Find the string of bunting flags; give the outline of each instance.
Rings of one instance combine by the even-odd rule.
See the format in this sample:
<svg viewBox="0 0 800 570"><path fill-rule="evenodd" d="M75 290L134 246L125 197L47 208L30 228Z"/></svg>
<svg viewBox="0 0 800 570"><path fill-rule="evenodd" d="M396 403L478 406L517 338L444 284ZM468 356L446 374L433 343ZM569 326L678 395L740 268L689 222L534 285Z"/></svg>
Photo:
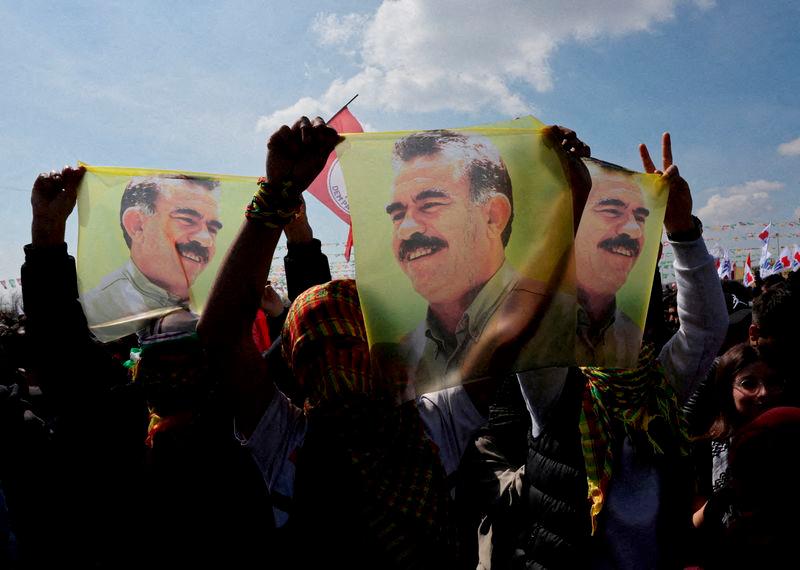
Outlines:
<svg viewBox="0 0 800 570"><path fill-rule="evenodd" d="M346 251L348 243L344 242L324 242L321 246L322 252L327 256L332 278L335 279L355 279L355 256L351 254L348 260L349 252ZM269 276L273 288L283 296L287 297L287 291L285 271L283 259L287 252L287 246L283 245L276 248Z"/></svg>
<svg viewBox="0 0 800 570"><path fill-rule="evenodd" d="M758 259L757 269L762 278L773 274L800 270L800 221L784 221L764 223L739 221L729 224L715 225L704 227L704 237L710 252L716 259L719 276L723 279L740 279L748 286L755 286L755 279L751 259ZM658 263L663 281L667 283L674 281L674 273L672 269L673 254L671 244L664 239L662 256ZM730 247L731 242L749 241L753 246ZM777 244L775 256L770 250L773 238ZM775 230L783 227L783 231Z"/></svg>
<svg viewBox="0 0 800 570"><path fill-rule="evenodd" d="M0 279L0 287L2 287L2 290L9 290L17 288L22 286L22 282L21 277L14 278Z"/></svg>

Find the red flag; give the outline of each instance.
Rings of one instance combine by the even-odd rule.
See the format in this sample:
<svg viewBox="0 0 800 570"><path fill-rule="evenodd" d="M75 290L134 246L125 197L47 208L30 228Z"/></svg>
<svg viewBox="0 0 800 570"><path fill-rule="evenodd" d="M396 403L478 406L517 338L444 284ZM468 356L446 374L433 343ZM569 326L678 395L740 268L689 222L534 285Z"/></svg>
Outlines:
<svg viewBox="0 0 800 570"><path fill-rule="evenodd" d="M349 227L348 235L344 255L347 262L351 261L350 260L353 243L353 239L352 224Z"/></svg>
<svg viewBox="0 0 800 570"><path fill-rule="evenodd" d="M345 223L350 224L349 208L343 175L334 150L330 155L323 170L307 189L311 193L341 219ZM340 133L364 132L362 126L346 107L326 123Z"/></svg>
<svg viewBox="0 0 800 570"><path fill-rule="evenodd" d="M758 234L758 238L764 243L768 243L769 240L771 223L768 223L762 231Z"/></svg>
<svg viewBox="0 0 800 570"><path fill-rule="evenodd" d="M744 267L744 277L743 281L745 286L750 286L755 284L755 279L751 267L751 260L749 252Z"/></svg>
<svg viewBox="0 0 800 570"><path fill-rule="evenodd" d="M784 269L788 269L791 265L790 254L788 247L783 247L780 253L780 260L782 264Z"/></svg>

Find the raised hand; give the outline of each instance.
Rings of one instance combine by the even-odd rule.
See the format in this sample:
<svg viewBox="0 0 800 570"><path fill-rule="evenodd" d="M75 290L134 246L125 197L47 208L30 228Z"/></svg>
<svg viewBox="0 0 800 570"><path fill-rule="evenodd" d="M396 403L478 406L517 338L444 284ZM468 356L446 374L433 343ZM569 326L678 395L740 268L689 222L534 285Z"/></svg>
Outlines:
<svg viewBox="0 0 800 570"><path fill-rule="evenodd" d="M688 184L680 175L678 168L673 162L670 133L666 132L662 136L662 170L656 169L645 144L639 146L640 154L645 172L660 175L663 181L668 185L669 194L664 221L664 225L668 233L677 233L690 230L695 227L692 217L692 195Z"/></svg>
<svg viewBox="0 0 800 570"><path fill-rule="evenodd" d="M301 117L291 128L285 125L272 135L267 145L268 151L266 166L267 179L274 184L290 183L295 189L305 190L322 170L330 153L343 138L332 128L327 126L319 116L312 122L306 117Z"/></svg>
<svg viewBox="0 0 800 570"><path fill-rule="evenodd" d="M559 150L559 155L562 159L562 163L565 170L572 193L573 203L573 226L576 233L591 187L591 176L582 159L590 157L590 147L581 141L573 130L557 125L546 126L543 132L547 141L555 148Z"/></svg>
<svg viewBox="0 0 800 570"><path fill-rule="evenodd" d="M38 176L32 188L31 201L33 217L32 226L32 244L37 245L56 245L64 242L66 220L74 208L77 198L77 190L86 169L82 166L75 168L67 166L59 172L54 170L49 173L43 173Z"/></svg>

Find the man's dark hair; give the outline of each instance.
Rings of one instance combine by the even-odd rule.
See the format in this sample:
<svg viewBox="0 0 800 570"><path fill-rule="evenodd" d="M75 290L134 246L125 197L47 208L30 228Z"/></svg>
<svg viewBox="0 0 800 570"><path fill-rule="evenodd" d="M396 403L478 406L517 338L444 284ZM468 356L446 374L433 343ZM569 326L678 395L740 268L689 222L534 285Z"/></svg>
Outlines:
<svg viewBox="0 0 800 570"><path fill-rule="evenodd" d="M436 130L414 133L396 141L394 148L394 158L395 168L399 169L401 164L422 157L428 157L442 154L455 160L462 160L464 164L464 171L470 183L470 197L473 203L484 204L494 195L501 194L507 198L511 207L511 213L508 222L501 235L503 246L507 245L511 234L514 212L511 180L507 168L494 144L487 138L479 135L465 134L447 130Z"/></svg>
<svg viewBox="0 0 800 570"><path fill-rule="evenodd" d="M167 175L140 177L131 178L123 194L120 205L120 224L126 244L130 250L132 241L125 228L122 221L125 211L132 207L139 207L146 213L150 215L155 214L155 205L160 189L160 181L167 179L188 181L192 184L202 187L209 191L213 191L219 186L219 181L215 179L189 176L180 174Z"/></svg>
<svg viewBox="0 0 800 570"><path fill-rule="evenodd" d="M774 273L764 278L761 284L761 288L767 289L782 284L786 281L780 273Z"/></svg>
<svg viewBox="0 0 800 570"><path fill-rule="evenodd" d="M753 301L752 314L753 323L759 326L759 336L776 336L791 335L797 326L798 308L797 298L785 284L771 286Z"/></svg>

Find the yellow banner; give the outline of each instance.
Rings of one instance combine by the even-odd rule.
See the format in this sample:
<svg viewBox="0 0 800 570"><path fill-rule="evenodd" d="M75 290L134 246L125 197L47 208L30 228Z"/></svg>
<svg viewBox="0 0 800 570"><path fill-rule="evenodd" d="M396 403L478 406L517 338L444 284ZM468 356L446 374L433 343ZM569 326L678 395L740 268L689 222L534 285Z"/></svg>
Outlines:
<svg viewBox="0 0 800 570"><path fill-rule="evenodd" d="M572 196L561 158L542 134L543 124L531 116L507 122L455 130L350 134L337 149L353 218L357 281L372 351L385 370L409 375L419 393L481 377L548 366L579 364L632 367L638 353L661 236L666 197L658 176L635 173L601 161L586 160L594 183L577 233L573 230ZM237 231L255 187L256 177L83 165L88 169L79 192L79 293L88 319L98 339L109 341L141 330L152 319L182 306L201 313L218 268Z"/></svg>
<svg viewBox="0 0 800 570"><path fill-rule="evenodd" d="M611 367L632 367L636 363L645 322L653 279L658 257L668 190L657 175L636 173L602 161L587 159L586 163L592 178L592 186L575 239L575 249L578 298L578 339L576 349L577 363Z"/></svg>
<svg viewBox="0 0 800 570"><path fill-rule="evenodd" d="M197 313L202 309L219 266L239 227L244 209L252 196L257 178L147 169L97 167L83 164L87 170L79 190L78 278L82 304L93 332L100 340L109 341L141 330L149 320L181 307L188 307Z"/></svg>
<svg viewBox="0 0 800 570"><path fill-rule="evenodd" d="M558 154L547 145L538 120L531 118L467 129L349 135L337 149L347 186L354 229L357 282L373 355L385 370L398 369L412 379L418 393L445 388L471 379L542 367L581 364L631 366L636 362L655 267L666 197L656 177L634 173L604 163L587 161L596 182L575 242L573 238L571 192Z"/></svg>

